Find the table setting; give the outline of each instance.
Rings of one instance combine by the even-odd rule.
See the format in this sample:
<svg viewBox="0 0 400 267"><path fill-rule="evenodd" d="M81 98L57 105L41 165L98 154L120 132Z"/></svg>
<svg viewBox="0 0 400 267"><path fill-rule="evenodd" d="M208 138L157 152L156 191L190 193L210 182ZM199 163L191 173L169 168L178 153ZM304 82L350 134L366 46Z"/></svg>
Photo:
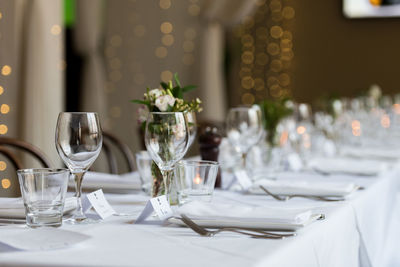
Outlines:
<svg viewBox="0 0 400 267"><path fill-rule="evenodd" d="M163 264L170 266L218 266L222 263L236 266L377 266L385 253L388 232L396 216L398 181L400 155L394 147L389 148L383 140L380 145L368 146L368 140L379 137L395 143L397 124L389 129L381 119L396 116L394 112L379 106L378 99L367 99L376 103L371 110L359 106L366 99L334 100L332 109L313 114L311 105L287 99L276 101L266 100L257 105L234 107L228 111L224 135L214 128L198 129L196 114L202 110L200 99L185 100L184 95L196 86L182 86L176 73L173 80L145 92L143 99L131 101L139 105L139 123L143 133L146 150L135 152L137 171L121 174L108 174L88 170L101 152L102 142L101 118L94 112L60 112L55 133L55 146L66 168L56 169L22 169L17 171L22 198L0 198L0 266L156 266ZM187 152L198 136L201 151L194 157L188 157Z"/></svg>

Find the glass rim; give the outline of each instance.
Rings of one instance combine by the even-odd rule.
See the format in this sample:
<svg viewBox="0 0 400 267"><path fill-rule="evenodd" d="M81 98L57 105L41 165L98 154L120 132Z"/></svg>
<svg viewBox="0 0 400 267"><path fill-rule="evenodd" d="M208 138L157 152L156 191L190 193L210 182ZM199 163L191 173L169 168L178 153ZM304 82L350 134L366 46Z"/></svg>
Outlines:
<svg viewBox="0 0 400 267"><path fill-rule="evenodd" d="M46 173L58 174L62 173L69 172L69 169L65 168L28 168L26 169L21 169L17 170L17 174L29 174Z"/></svg>
<svg viewBox="0 0 400 267"><path fill-rule="evenodd" d="M149 112L149 114L169 114L182 113L182 114L185 112Z"/></svg>
<svg viewBox="0 0 400 267"><path fill-rule="evenodd" d="M58 114L99 114L96 112L73 112L63 111Z"/></svg>
<svg viewBox="0 0 400 267"><path fill-rule="evenodd" d="M182 160L176 163L178 165L185 166L183 165L196 166L217 166L217 168L220 164L216 161L204 160Z"/></svg>

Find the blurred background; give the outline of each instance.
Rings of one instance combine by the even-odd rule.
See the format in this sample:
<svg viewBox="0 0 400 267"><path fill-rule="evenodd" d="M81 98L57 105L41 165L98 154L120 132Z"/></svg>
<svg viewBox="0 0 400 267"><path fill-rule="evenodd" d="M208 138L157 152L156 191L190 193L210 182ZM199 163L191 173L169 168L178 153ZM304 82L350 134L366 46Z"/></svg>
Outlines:
<svg viewBox="0 0 400 267"><path fill-rule="evenodd" d="M0 0L0 135L24 140L37 146L47 154L54 165L61 165L54 144L54 135L57 116L60 111L98 111L103 129L113 134L135 151L140 150L142 141L138 130L136 105L129 100L142 98L146 88L158 88L160 81L168 82L177 71L183 84L193 84L199 87L189 96L202 98L204 110L198 117L199 121L224 122L228 107L258 103L262 100L290 97L296 101L312 103L327 97L355 97L368 90L373 83L379 85L385 95L399 93L398 68L400 60L399 11L396 1L364 0L325 1L263 0L53 0ZM0 161L0 178L3 195L18 189L7 170L7 162ZM198 154L196 145L191 153Z"/></svg>

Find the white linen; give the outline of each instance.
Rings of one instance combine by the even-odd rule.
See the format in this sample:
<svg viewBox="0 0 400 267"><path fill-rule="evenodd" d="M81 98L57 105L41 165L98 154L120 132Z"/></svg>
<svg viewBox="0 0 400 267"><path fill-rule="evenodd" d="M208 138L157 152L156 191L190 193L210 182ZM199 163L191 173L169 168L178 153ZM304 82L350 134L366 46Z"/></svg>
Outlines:
<svg viewBox="0 0 400 267"><path fill-rule="evenodd" d="M399 160L400 158L400 150L389 147L385 148L377 147L373 148L367 147L359 147L343 146L345 147L341 147L340 152L341 155L347 157L351 157L365 159L388 160L393 160L391 161Z"/></svg>
<svg viewBox="0 0 400 267"><path fill-rule="evenodd" d="M5 247L0 247L0 266L160 266L217 266L224 265L233 267L240 266L300 266L315 267L320 266L329 267L344 266L348 267L371 266L385 267L377 248L390 252L382 241L383 237L393 235L385 225L390 223L386 209L381 209L393 199L392 191L397 185L398 177L385 175L376 178L344 175L333 175L328 178L352 181L367 189L355 192L352 198L345 202L322 202L296 198L286 202L280 202L258 195L246 195L218 190L214 193L213 202L234 205L247 205L251 207L305 208L326 214L326 220L316 222L305 228L295 237L282 240L266 240L254 239L232 233L222 233L212 238L201 237L185 227L162 227L158 225L136 225L131 223L145 206L143 194L105 195L117 212L137 214L131 217L112 217L98 224L78 226L63 224L62 228L90 235L92 238L74 247L55 251L37 252L24 252L24 257L19 253L10 253ZM24 231L20 228L9 227L16 232ZM328 177L320 175L319 179L326 179ZM367 265L369 257L373 265ZM374 224L379 221L379 228Z"/></svg>
<svg viewBox="0 0 400 267"><path fill-rule="evenodd" d="M207 203L196 201L192 201L178 208L175 213L179 217L180 214L184 214L192 219L193 221L202 226L209 227L238 227L275 230L295 231L308 225L319 218L320 215L313 215L310 209L288 208L251 207L247 205L212 203ZM185 225L180 219L172 218L168 220L174 224Z"/></svg>
<svg viewBox="0 0 400 267"><path fill-rule="evenodd" d="M122 192L136 190L141 190L141 184L139 176L137 172L128 173L120 175L96 172L87 172L84 177L82 184L82 190L93 191L99 189L103 189L103 191L108 192ZM76 183L72 179L68 182L70 187L74 187Z"/></svg>
<svg viewBox="0 0 400 267"><path fill-rule="evenodd" d="M346 196L350 194L359 188L359 186L352 182L347 182L323 181L310 181L290 179L280 180L261 179L256 181L253 185L248 191L248 193L253 194L266 194L260 187L260 185L264 187L273 194L282 195L291 195L296 194L314 196L327 196L342 197Z"/></svg>
<svg viewBox="0 0 400 267"><path fill-rule="evenodd" d="M0 198L0 218L25 218L25 210L22 198ZM69 197L71 198L66 198L64 206L64 213L67 213L76 209L77 205L77 202L75 197Z"/></svg>
<svg viewBox="0 0 400 267"><path fill-rule="evenodd" d="M247 221L258 220L281 223L303 223L310 219L311 214L312 216L311 210L298 209L257 207L250 207L246 205L228 204L207 203L198 201L192 201L178 208L175 214L184 214L194 219L202 218L205 219L234 219Z"/></svg>
<svg viewBox="0 0 400 267"><path fill-rule="evenodd" d="M312 169L326 174L341 173L355 175L372 176L377 175L387 170L389 166L385 162L374 160L363 160L348 158L315 158L309 161L308 166Z"/></svg>

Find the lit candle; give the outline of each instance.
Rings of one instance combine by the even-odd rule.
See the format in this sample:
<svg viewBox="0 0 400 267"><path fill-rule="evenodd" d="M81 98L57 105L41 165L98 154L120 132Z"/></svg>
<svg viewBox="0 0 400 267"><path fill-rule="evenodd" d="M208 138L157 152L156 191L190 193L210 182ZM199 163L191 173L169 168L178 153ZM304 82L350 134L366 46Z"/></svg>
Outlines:
<svg viewBox="0 0 400 267"><path fill-rule="evenodd" d="M199 173L197 173L195 178L194 179L194 184L198 185L202 183L202 178L201 178Z"/></svg>

